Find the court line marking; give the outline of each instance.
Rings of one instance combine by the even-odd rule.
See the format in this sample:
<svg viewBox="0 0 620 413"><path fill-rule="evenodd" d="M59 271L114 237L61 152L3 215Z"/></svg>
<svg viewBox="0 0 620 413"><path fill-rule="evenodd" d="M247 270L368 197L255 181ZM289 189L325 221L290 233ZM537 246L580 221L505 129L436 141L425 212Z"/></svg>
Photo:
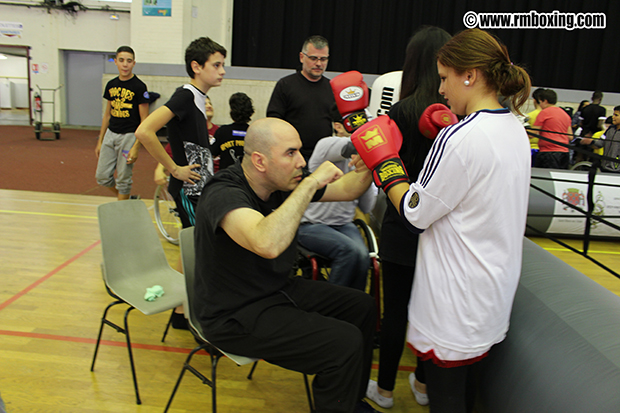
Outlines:
<svg viewBox="0 0 620 413"><path fill-rule="evenodd" d="M49 204L64 205L81 206L92 207L96 207L100 204L85 204L70 202L62 201L64 202L58 201L36 200L27 199L11 198L0 198L4 200L15 201L32 203Z"/></svg>
<svg viewBox="0 0 620 413"><path fill-rule="evenodd" d="M49 216L69 218L90 219L97 219L97 216L90 216L74 215L54 213L39 212L23 211L1 210L0 209L0 213L19 214L30 215Z"/></svg>
<svg viewBox="0 0 620 413"><path fill-rule="evenodd" d="M77 337L49 334L4 330L0 330L0 335L9 336L29 338L53 340L68 342L90 344L96 344L96 339L92 338ZM139 349L188 354L193 350L189 348L169 347L162 345L156 345L136 343L132 342L132 349ZM106 340L101 340L99 344L104 345L118 347L126 347L126 342Z"/></svg>
<svg viewBox="0 0 620 413"><path fill-rule="evenodd" d="M16 331L4 330L0 330L0 335L7 336L41 339L54 340L66 342L90 344L96 344L96 339L90 338L76 337L48 334ZM151 350L172 353L189 354L194 348L169 347L161 345L156 345L137 343L132 342L132 349ZM126 347L126 342L105 340L101 340L100 345L119 347ZM412 372L416 371L414 366L399 365L398 370L401 371L407 371ZM371 368L377 371L380 365L373 363ZM205 355L199 353L197 355Z"/></svg>
<svg viewBox="0 0 620 413"><path fill-rule="evenodd" d="M589 249L588 254L595 254L593 253L599 254L603 254L620 255L620 252L612 251L604 251L590 250ZM547 251L568 252L574 253L574 252L566 248L553 248L549 247L549 248L542 247L543 249Z"/></svg>
<svg viewBox="0 0 620 413"><path fill-rule="evenodd" d="M31 215L46 216L61 217L66 218L89 219L98 219L98 216L88 216L78 215L62 214L56 213L38 212L26 211L4 210L0 210L0 213L17 214ZM153 209L152 205L151 207L146 208L149 209ZM69 205L78 205L76 204L66 204Z"/></svg>
<svg viewBox="0 0 620 413"><path fill-rule="evenodd" d="M54 269L44 276L10 298L0 305L0 311L2 310L32 290L69 265L77 260L100 244L102 242L98 240L92 244Z"/></svg>

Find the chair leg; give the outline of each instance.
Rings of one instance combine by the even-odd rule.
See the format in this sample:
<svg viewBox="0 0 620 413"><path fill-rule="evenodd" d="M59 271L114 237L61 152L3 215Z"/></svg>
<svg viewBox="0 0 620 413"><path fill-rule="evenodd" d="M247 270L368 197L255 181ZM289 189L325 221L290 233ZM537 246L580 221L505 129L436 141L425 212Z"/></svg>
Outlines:
<svg viewBox="0 0 620 413"><path fill-rule="evenodd" d="M315 412L312 396L310 387L307 375L303 373L305 387L311 413ZM257 366L259 360L258 360L253 363L253 364L251 369L247 377L247 379L251 380L254 372Z"/></svg>
<svg viewBox="0 0 620 413"><path fill-rule="evenodd" d="M315 413L315 410L311 392L309 384L307 375L303 374L305 386L309 404L310 409L310 413Z"/></svg>
<svg viewBox="0 0 620 413"><path fill-rule="evenodd" d="M212 413L216 413L217 410L216 405L216 371L218 362L221 355L216 355L214 356L211 352L210 355L212 362L212 374L211 378L212 398Z"/></svg>
<svg viewBox="0 0 620 413"><path fill-rule="evenodd" d="M135 392L136 396L136 402L139 406L141 403L138 386L137 379L132 351L131 344L130 336L128 326L128 316L130 312L135 308L131 307L126 310L124 319L125 333L127 346L132 374L134 385Z"/></svg>
<svg viewBox="0 0 620 413"><path fill-rule="evenodd" d="M175 309L172 309L170 317L166 325L165 329L161 342L164 342L167 335L167 333L169 330L170 325L171 325L174 314Z"/></svg>
<svg viewBox="0 0 620 413"><path fill-rule="evenodd" d="M203 383L211 387L212 391L212 412L216 413L217 409L216 376L216 371L219 359L224 355L218 350L213 348L211 345L207 344L202 346L195 350L205 349L206 347L210 347L209 353L212 365L211 378L210 380L193 367L189 365L187 367L195 376L201 379Z"/></svg>
<svg viewBox="0 0 620 413"><path fill-rule="evenodd" d="M115 324L111 323L107 320L107 314L109 309L114 306L118 304L123 304L123 301L118 300L113 302L106 307L102 315L100 327L97 339L90 371L94 371L95 362L97 356L104 325L108 325L115 328L118 332L120 327L116 326Z"/></svg>
<svg viewBox="0 0 620 413"><path fill-rule="evenodd" d="M165 413L169 410L170 406L184 376L186 370L188 370L201 379L203 383L212 386L212 381L205 377L198 371L190 365L191 360L194 354L199 351L204 349L207 345L202 345L193 349L189 354L185 361L182 369L168 402L164 411Z"/></svg>
<svg viewBox="0 0 620 413"><path fill-rule="evenodd" d="M255 371L258 361L258 360L254 362L250 371L247 377L248 380L251 380L253 375L254 370Z"/></svg>
<svg viewBox="0 0 620 413"><path fill-rule="evenodd" d="M179 387L183 377L186 370L186 369L185 365L184 365L178 378L176 382L171 395L165 408L164 413L167 413L169 409L175 395Z"/></svg>

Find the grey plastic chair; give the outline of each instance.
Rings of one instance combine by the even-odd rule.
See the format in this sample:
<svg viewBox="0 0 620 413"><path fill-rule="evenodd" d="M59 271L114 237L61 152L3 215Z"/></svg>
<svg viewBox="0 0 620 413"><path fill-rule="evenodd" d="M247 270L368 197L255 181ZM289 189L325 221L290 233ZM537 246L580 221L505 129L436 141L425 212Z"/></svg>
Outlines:
<svg viewBox="0 0 620 413"><path fill-rule="evenodd" d="M239 366L254 363L247 377L250 381L259 359L246 357L232 354L223 351L210 343L205 337L201 326L196 315L192 310L192 303L194 299L194 287L195 261L194 234L194 227L190 227L182 230L179 234L179 242L186 285L186 300L184 308L190 329L197 341L201 343L190 352L186 360L164 411L164 413L168 411L184 375L187 369L212 389L212 412L216 413L217 409L216 396L216 372L219 359L223 356L229 358ZM193 355L201 350L205 350L210 355L211 363L211 379L207 377L190 364ZM310 408L310 412L314 412L312 397L308 381L307 375L303 374L304 382Z"/></svg>
<svg viewBox="0 0 620 413"><path fill-rule="evenodd" d="M102 268L103 277L107 291L115 300L106 307L102 317L91 367L93 372L104 326L107 325L125 335L136 396L137 404L141 404L131 345L128 322L128 315L134 308L146 315L154 314L173 309L183 303L185 295L184 276L170 267L154 224L145 204L140 200L127 200L103 204L98 207L98 212L103 259ZM107 315L109 309L119 304L125 304L129 306L124 315L124 323L122 327L108 320ZM152 301L145 301L146 289L159 284L164 290L164 295ZM171 319L168 320L162 339L162 343L166 336Z"/></svg>

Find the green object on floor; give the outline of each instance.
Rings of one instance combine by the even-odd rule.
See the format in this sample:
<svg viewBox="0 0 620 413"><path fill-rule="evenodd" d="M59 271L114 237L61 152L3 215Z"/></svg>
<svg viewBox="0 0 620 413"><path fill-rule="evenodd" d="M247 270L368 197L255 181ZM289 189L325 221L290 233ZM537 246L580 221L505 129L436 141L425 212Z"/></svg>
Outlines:
<svg viewBox="0 0 620 413"><path fill-rule="evenodd" d="M154 286L146 289L146 293L144 297L145 301L153 301L164 294L164 291L162 287L158 285Z"/></svg>

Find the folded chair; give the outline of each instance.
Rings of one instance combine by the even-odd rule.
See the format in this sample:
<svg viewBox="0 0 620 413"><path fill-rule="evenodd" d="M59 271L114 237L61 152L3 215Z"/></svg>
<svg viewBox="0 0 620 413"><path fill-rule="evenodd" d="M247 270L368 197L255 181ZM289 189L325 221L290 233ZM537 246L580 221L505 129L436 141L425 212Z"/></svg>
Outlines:
<svg viewBox="0 0 620 413"><path fill-rule="evenodd" d="M135 390L137 404L141 404L131 345L128 322L128 316L131 310L137 309L146 315L156 314L176 307L182 304L185 296L185 286L183 276L170 267L159 237L146 206L142 200L124 200L98 206L98 214L103 258L102 271L106 290L115 300L104 309L90 371L93 372L104 326L107 325L125 335ZM109 309L121 303L129 306L124 315L124 323L122 327L108 320L107 315ZM145 301L146 289L156 285L162 286L164 294L153 301ZM163 343L170 324L170 318L161 339Z"/></svg>
<svg viewBox="0 0 620 413"><path fill-rule="evenodd" d="M254 363L247 377L250 381L259 359L246 357L232 354L225 352L208 342L204 335L202 328L195 313L193 312L192 303L196 298L194 295L195 253L194 244L194 227L182 229L179 235L179 242L186 285L186 299L184 310L190 329L197 341L202 343L191 351L186 360L167 404L163 413L167 413L186 371L189 371L201 380L205 384L211 387L212 395L212 412L216 413L217 409L216 396L216 372L219 359L223 356L229 358L239 366ZM211 379L207 377L190 364L193 355L201 350L205 350L210 355L211 363ZM304 373L304 382L310 408L310 413L314 412L313 402L307 377Z"/></svg>

